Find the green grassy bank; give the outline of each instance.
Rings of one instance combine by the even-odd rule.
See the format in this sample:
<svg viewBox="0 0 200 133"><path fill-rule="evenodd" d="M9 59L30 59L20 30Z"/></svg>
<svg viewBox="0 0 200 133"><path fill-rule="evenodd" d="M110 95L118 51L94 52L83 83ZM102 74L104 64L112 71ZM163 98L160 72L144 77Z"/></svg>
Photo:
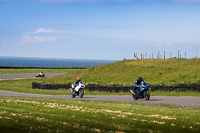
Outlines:
<svg viewBox="0 0 200 133"><path fill-rule="evenodd" d="M67 72L65 75L52 78L45 79L44 83L45 82L52 83L71 83L75 81L77 76L81 77L84 82L87 83L112 84L131 85L138 77L142 77L150 84L165 84L170 85L181 84L200 83L200 59L169 59L165 60L136 60L138 61L130 60L126 60L108 64L100 66L90 67L86 69L0 69L0 74L23 73L37 73L41 71L46 73Z"/></svg>
<svg viewBox="0 0 200 133"><path fill-rule="evenodd" d="M38 132L36 133L48 132L53 133L58 132L62 133L69 132L77 132L84 133L94 132L125 133L144 133L151 133L155 132L164 133L168 132L175 133L179 132L184 133L189 133L187 132L195 133L200 131L200 109L195 109L185 108L166 106L146 105L136 104L131 104L103 102L81 101L62 100L44 99L20 98L12 98L0 97L0 132L8 133L15 132L27 133L28 132Z"/></svg>
<svg viewBox="0 0 200 133"><path fill-rule="evenodd" d="M46 82L55 83L72 83L78 76L82 78L82 79L85 83L89 83L94 82L92 83L108 84L112 84L131 85L138 77L142 77L150 84L163 84L172 85L181 84L200 83L200 59L170 59L166 60L136 60L138 61L130 60L126 60L113 63L100 66L93 67L80 71L73 71L65 75L56 77L54 78L46 79L45 83Z"/></svg>
<svg viewBox="0 0 200 133"><path fill-rule="evenodd" d="M32 82L51 83L61 84L66 83L73 83L79 75L85 83L97 83L105 85L106 84L114 84L129 85L133 84L134 80L140 76L144 78L149 84L163 84L172 85L181 84L200 83L200 59L173 59L171 60L139 60L135 61L131 60L126 60L104 65L100 66L91 67L86 69L0 69L0 74L11 73L30 73L44 71L45 73L58 72L67 72L64 75L51 78L39 78L29 79L7 80L0 80L0 90L19 92L31 93L38 94L49 94L56 95L65 94L69 94L69 92L65 90L61 89L57 90L44 90L32 89ZM162 92L152 92L151 95L157 95L178 96L200 96L200 94L196 92ZM94 92L88 92L85 94L92 95L99 95L97 94L106 95L127 95L130 93L110 93L102 92L104 93Z"/></svg>

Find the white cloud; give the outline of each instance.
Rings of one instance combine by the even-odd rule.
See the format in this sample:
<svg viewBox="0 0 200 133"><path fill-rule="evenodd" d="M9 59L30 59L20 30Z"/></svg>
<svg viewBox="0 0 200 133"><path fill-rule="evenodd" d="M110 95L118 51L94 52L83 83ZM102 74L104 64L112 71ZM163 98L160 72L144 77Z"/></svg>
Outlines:
<svg viewBox="0 0 200 133"><path fill-rule="evenodd" d="M48 29L40 28L34 32L34 34L41 33L50 33L54 31L52 29Z"/></svg>
<svg viewBox="0 0 200 133"><path fill-rule="evenodd" d="M52 42L56 40L56 38L55 37L47 36L36 36L35 35L34 40L39 43L46 42Z"/></svg>
<svg viewBox="0 0 200 133"><path fill-rule="evenodd" d="M35 32L34 30L34 34L43 33L63 33L63 31L58 31L51 29L38 28Z"/></svg>
<svg viewBox="0 0 200 133"><path fill-rule="evenodd" d="M37 35L29 33L30 32L26 32L23 36L20 42L20 44L24 44L22 45L26 44L35 43L46 43L44 42L48 43L52 42L56 40L56 37L52 36Z"/></svg>
<svg viewBox="0 0 200 133"><path fill-rule="evenodd" d="M33 32L25 32L20 42L20 44L24 44L37 43L48 43L53 42L57 40L57 38L56 34L60 33L64 33L63 31L59 31L51 29L38 28L38 29ZM39 34L42 33L44 34Z"/></svg>

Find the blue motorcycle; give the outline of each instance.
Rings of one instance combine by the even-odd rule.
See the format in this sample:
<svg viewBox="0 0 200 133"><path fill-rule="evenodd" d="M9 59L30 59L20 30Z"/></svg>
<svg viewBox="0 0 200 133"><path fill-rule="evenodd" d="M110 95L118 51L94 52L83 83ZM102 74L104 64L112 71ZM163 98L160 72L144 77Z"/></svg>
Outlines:
<svg viewBox="0 0 200 133"><path fill-rule="evenodd" d="M137 90L136 89L137 93L135 91L131 90L130 90L132 94L132 96L134 100L138 100L138 98L145 98L145 100L149 100L150 98L150 94L148 90L149 90L149 87L147 83L142 81L140 85L138 85L138 89Z"/></svg>

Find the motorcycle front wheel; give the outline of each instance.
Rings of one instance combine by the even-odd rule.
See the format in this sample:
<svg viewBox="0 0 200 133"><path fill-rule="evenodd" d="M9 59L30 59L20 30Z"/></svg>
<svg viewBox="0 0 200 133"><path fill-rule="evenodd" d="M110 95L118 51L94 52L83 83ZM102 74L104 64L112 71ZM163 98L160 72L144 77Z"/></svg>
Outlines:
<svg viewBox="0 0 200 133"><path fill-rule="evenodd" d="M73 94L71 94L72 98L75 98L75 94L71 93Z"/></svg>
<svg viewBox="0 0 200 133"><path fill-rule="evenodd" d="M82 98L84 94L84 90L82 89L80 89L79 92L79 97Z"/></svg>
<svg viewBox="0 0 200 133"><path fill-rule="evenodd" d="M76 96L73 89L71 87L70 89L72 98L76 98L74 97Z"/></svg>
<svg viewBox="0 0 200 133"><path fill-rule="evenodd" d="M132 96L134 100L138 100L138 98L135 92L134 91L134 95L133 93Z"/></svg>
<svg viewBox="0 0 200 133"><path fill-rule="evenodd" d="M150 94L147 90L146 92L145 90L144 95L145 100L149 100L150 98Z"/></svg>

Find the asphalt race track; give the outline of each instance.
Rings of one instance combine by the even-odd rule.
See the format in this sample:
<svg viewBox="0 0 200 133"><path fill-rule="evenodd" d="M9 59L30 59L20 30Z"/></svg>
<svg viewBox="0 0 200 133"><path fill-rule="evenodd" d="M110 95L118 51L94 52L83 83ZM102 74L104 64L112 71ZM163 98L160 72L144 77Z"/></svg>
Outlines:
<svg viewBox="0 0 200 133"><path fill-rule="evenodd" d="M0 80L5 79L26 79L35 78L37 74L38 73L27 73L23 74L0 74ZM45 73L45 77L52 77L62 75L65 73Z"/></svg>
<svg viewBox="0 0 200 133"><path fill-rule="evenodd" d="M34 94L30 94L14 92L0 91L0 96L3 97L23 97L42 98L58 99L69 100L70 99L82 101L80 100L94 101L98 101L113 102L132 103L150 104L165 105L169 105L183 107L199 108L200 106L200 97L184 97L166 96L151 96L150 100L149 101L143 100L145 99L134 100L131 95L129 96L98 96L84 95L84 97L82 98L77 97L73 98L71 98L71 95L46 95ZM68 89L67 91L69 91Z"/></svg>
<svg viewBox="0 0 200 133"><path fill-rule="evenodd" d="M184 97L166 96L151 96L150 100L149 101L143 100L145 99L134 100L131 95L131 93L130 92L130 96L91 96L86 94L83 98L75 97L77 98L71 98L71 95L48 95L32 94L20 93L16 92L0 91L0 96L3 97L23 97L42 98L61 99L66 100L70 99L77 100L97 101L113 102L132 103L151 104L165 105L169 105L183 107L199 108L200 106L200 97ZM0 80L10 79L33 78L36 76L36 73L28 73L26 74L0 74ZM65 73L45 73L45 77L51 77L61 75Z"/></svg>

